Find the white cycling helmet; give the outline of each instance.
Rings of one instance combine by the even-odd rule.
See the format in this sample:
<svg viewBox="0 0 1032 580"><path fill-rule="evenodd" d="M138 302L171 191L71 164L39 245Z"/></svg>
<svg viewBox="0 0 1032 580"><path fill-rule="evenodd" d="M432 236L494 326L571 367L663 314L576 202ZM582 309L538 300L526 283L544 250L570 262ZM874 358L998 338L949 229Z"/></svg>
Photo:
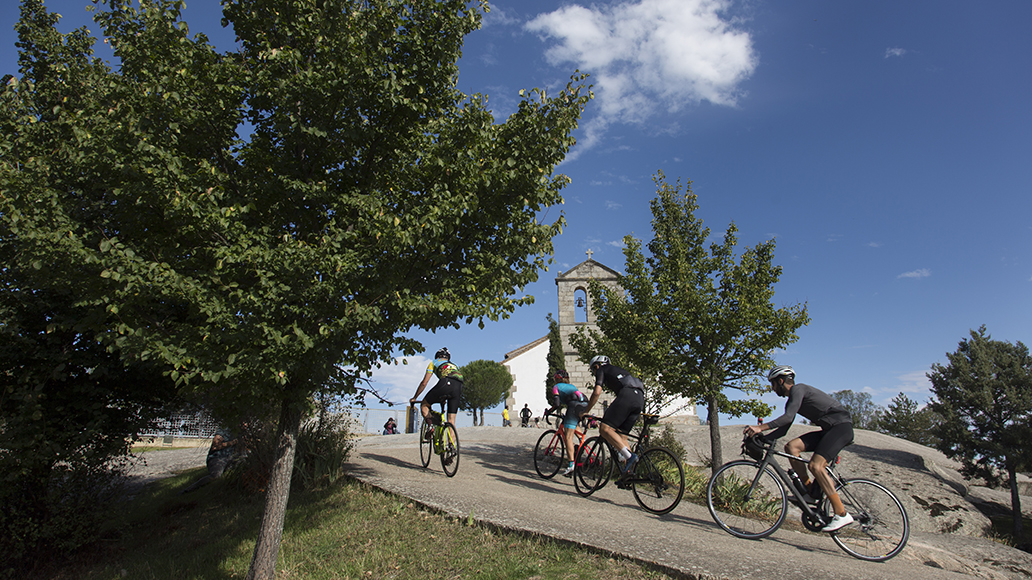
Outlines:
<svg viewBox="0 0 1032 580"><path fill-rule="evenodd" d="M770 370L766 379L769 381L781 376L786 376L794 381L795 373L791 366L783 365L779 365Z"/></svg>
<svg viewBox="0 0 1032 580"><path fill-rule="evenodd" d="M610 358L604 355L597 355L591 359L589 364L589 368L593 368L597 365L599 366L603 365L610 364Z"/></svg>

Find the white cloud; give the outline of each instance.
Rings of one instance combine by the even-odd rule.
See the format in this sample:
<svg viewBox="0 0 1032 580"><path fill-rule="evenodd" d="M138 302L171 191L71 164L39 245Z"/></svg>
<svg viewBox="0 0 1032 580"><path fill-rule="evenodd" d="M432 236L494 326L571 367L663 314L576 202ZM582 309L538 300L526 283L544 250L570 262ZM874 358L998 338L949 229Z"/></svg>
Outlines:
<svg viewBox="0 0 1032 580"><path fill-rule="evenodd" d="M902 57L908 51L902 48L894 47L892 48L888 48L886 49L884 58L888 59L892 57Z"/></svg>
<svg viewBox="0 0 1032 580"><path fill-rule="evenodd" d="M415 392L426 371L430 359L422 356L404 357L408 364L403 364L401 359L396 359L396 364L385 365L373 371L371 387L383 398L394 403L406 404ZM433 387L433 381L427 388Z"/></svg>
<svg viewBox="0 0 1032 580"><path fill-rule="evenodd" d="M606 201L605 204L606 209L611 210L617 210L621 208L622 204L612 201Z"/></svg>
<svg viewBox="0 0 1032 580"><path fill-rule="evenodd" d="M895 390L905 393L918 393L930 395L931 383L926 375L926 371L914 371L897 377L897 384Z"/></svg>
<svg viewBox="0 0 1032 580"><path fill-rule="evenodd" d="M920 269L900 274L897 278L923 278L931 276L931 271L925 267Z"/></svg>
<svg viewBox="0 0 1032 580"><path fill-rule="evenodd" d="M882 246L882 242L869 242L866 246L873 248L878 248Z"/></svg>
<svg viewBox="0 0 1032 580"><path fill-rule="evenodd" d="M734 106L743 93L739 85L753 73L758 63L750 35L720 17L731 5L730 0L640 0L599 7L571 5L538 16L525 25L525 29L557 42L545 54L554 65L571 63L581 70L590 73L600 113L580 144L588 148L600 137L610 123L640 123L661 110L676 111L686 105L707 101L719 105Z"/></svg>
<svg viewBox="0 0 1032 580"><path fill-rule="evenodd" d="M621 249L625 247L624 241L621 239L622 240L617 240L608 242L608 245L616 248L620 248Z"/></svg>

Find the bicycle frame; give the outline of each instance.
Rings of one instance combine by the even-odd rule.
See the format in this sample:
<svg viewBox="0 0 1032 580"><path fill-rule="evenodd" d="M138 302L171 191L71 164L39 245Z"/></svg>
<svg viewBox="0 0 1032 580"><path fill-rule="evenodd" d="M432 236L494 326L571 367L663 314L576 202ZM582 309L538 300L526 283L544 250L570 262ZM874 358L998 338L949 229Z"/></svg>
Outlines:
<svg viewBox="0 0 1032 580"><path fill-rule="evenodd" d="M799 493L787 472L775 458L780 457L809 464L811 459L794 456L776 449L777 438L769 443L769 447L761 461L755 477L745 497L748 499L767 466L772 468L785 485L786 489L797 499L797 506L809 517L816 521L827 522L825 515L812 508ZM842 478L833 470L833 464L829 463L825 469L832 479L834 489L841 489L846 493ZM837 457L835 463L839 462Z"/></svg>

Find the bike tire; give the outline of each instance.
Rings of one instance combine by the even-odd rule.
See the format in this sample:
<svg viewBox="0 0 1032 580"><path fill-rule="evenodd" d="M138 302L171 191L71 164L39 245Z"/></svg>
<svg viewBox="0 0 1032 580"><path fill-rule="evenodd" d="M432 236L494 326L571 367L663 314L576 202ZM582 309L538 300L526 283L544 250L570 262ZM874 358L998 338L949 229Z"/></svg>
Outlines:
<svg viewBox="0 0 1032 580"><path fill-rule="evenodd" d="M453 424L446 422L443 427L442 440L442 449L441 458L442 468L448 477L453 477L457 472L459 464L460 450L458 437L456 428Z"/></svg>
<svg viewBox="0 0 1032 580"><path fill-rule="evenodd" d="M784 485L769 467L760 470L760 462L740 460L726 463L711 477L706 490L707 506L715 522L724 530L737 537L748 539L759 539L769 536L783 524L787 511L787 497ZM751 488L751 493L745 497Z"/></svg>
<svg viewBox="0 0 1032 580"><path fill-rule="evenodd" d="M677 506L683 497L685 486L685 477L682 464L671 451L660 447L654 447L645 451L633 467L632 489L635 499L642 508L652 513L662 515L670 512Z"/></svg>
<svg viewBox="0 0 1032 580"><path fill-rule="evenodd" d="M556 475L565 459L566 455L564 438L558 436L556 429L549 429L540 436L534 449L534 464L538 475L548 480Z"/></svg>
<svg viewBox="0 0 1032 580"><path fill-rule="evenodd" d="M574 482L576 491L583 497L587 497L603 486L608 480L611 469L612 454L607 443L599 435L586 440L579 448L575 460Z"/></svg>
<svg viewBox="0 0 1032 580"><path fill-rule="evenodd" d="M434 453L433 448L432 434L433 426L431 421L424 419L421 423L419 434L419 444L422 467L427 468ZM431 434L428 436L428 431Z"/></svg>
<svg viewBox="0 0 1032 580"><path fill-rule="evenodd" d="M861 560L879 562L888 560L899 554L905 546L909 537L909 519L902 503L893 493L881 484L865 479L850 479L843 482L837 489L844 506L854 519L853 523L832 534L832 538L837 545L848 554ZM825 509L830 509L826 498L824 503Z"/></svg>

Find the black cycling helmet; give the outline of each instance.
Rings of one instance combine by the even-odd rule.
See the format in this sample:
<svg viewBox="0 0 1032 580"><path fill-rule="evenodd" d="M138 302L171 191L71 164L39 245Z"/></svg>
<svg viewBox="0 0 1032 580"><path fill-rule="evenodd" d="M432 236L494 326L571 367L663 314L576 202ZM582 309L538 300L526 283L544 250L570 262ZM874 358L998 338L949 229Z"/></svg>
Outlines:
<svg viewBox="0 0 1032 580"><path fill-rule="evenodd" d="M610 360L608 356L602 355L597 355L591 359L589 364L589 368L593 369L599 366L610 364Z"/></svg>
<svg viewBox="0 0 1032 580"><path fill-rule="evenodd" d="M434 358L437 359L445 359L450 361L451 355L446 346L437 351Z"/></svg>
<svg viewBox="0 0 1032 580"><path fill-rule="evenodd" d="M562 382L568 382L569 378L569 374L565 369L560 369L555 372L553 376L553 380L557 383Z"/></svg>

